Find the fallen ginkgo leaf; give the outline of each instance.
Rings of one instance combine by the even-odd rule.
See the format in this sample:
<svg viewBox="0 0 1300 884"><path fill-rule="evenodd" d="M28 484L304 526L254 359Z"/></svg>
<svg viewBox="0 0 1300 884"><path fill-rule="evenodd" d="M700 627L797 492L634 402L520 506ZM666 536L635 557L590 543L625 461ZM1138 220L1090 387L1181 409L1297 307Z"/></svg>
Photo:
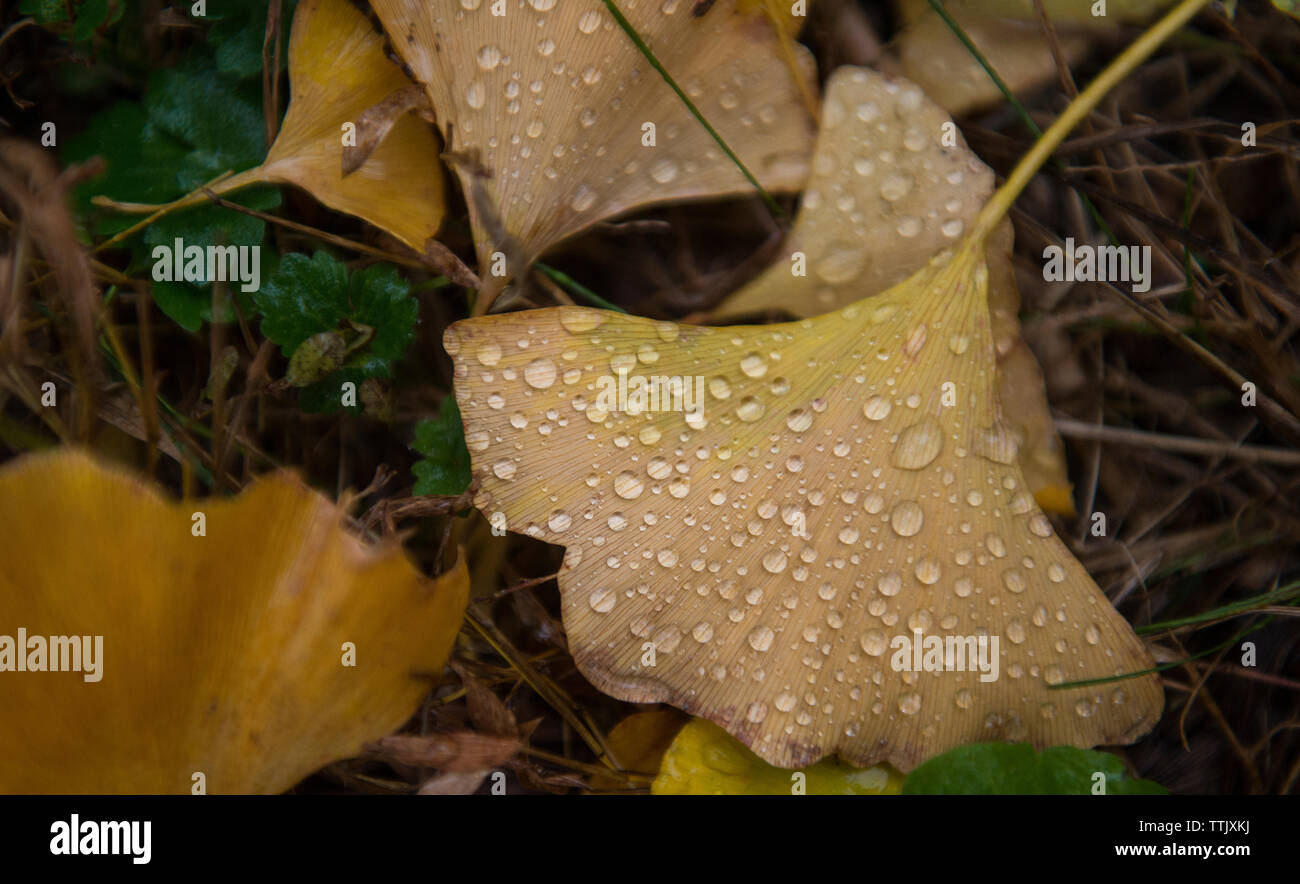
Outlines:
<svg viewBox="0 0 1300 884"><path fill-rule="evenodd" d="M1209 1L1183 0L1104 70L1039 139L973 221L967 237L890 290L819 317L771 326L695 327L572 306L463 320L444 332L474 469L481 484L474 504L510 529L566 546L558 581L569 646L579 670L604 692L631 702L666 702L720 724L770 764L801 768L833 752L858 767L885 761L904 771L957 745L995 740L1082 747L1134 741L1154 725L1164 704L1160 683L1145 647L1061 541L1029 492L997 400L995 350L988 303L987 244L1011 205L1058 145L1116 84Z"/></svg>
<svg viewBox="0 0 1300 884"><path fill-rule="evenodd" d="M395 542L375 549L342 530L342 510L287 472L261 478L237 499L170 502L137 478L72 449L23 457L0 468L0 634L0 758L0 793L281 793L331 761L354 755L410 718L429 687L419 674L439 672L459 630L469 587L463 563L434 581L420 577Z"/></svg>
<svg viewBox="0 0 1300 884"><path fill-rule="evenodd" d="M731 795L897 795L902 789L904 777L886 764L858 769L828 758L798 772L777 768L764 761L716 725L700 719L694 719L681 729L665 753L652 787L652 794Z"/></svg>
<svg viewBox="0 0 1300 884"><path fill-rule="evenodd" d="M261 165L216 182L207 189L220 196L257 183L285 183L301 187L326 206L360 218L386 231L422 255L442 220L445 202L439 143L432 125L409 113L384 122L391 126L357 169L344 176L344 145L363 137L356 130L368 112L385 103L394 94L413 86L402 70L385 55L384 39L350 0L300 0L294 16L289 49L290 103L276 140ZM206 202L207 196L197 192L165 206L119 206L136 212L164 208L169 211Z"/></svg>
<svg viewBox="0 0 1300 884"><path fill-rule="evenodd" d="M966 146L954 122L913 84L865 70L842 68L827 83L822 127L813 156L813 168L798 216L773 269L728 297L712 314L715 321L780 311L803 319L879 293L907 278L943 249L960 240L993 190L993 173ZM1002 221L989 244L989 307L997 356L1000 396L1007 426L1017 437L1027 480L1040 505L1055 513L1074 514L1063 448L1052 424L1041 372L1019 333L1019 295L1012 265L1013 232L1009 221Z"/></svg>
<svg viewBox="0 0 1300 884"><path fill-rule="evenodd" d="M753 327L690 327L577 307L529 311L455 323L443 341L456 363L456 390L485 513L502 511L510 529L567 546L559 583L571 650L580 669L599 689L633 702L667 702L723 725L770 763L785 767L808 765L833 750L858 766L887 761L904 770L953 745L992 738L1084 746L1129 741L1152 725L1162 702L1154 676L1102 687L1051 690L1063 681L1120 675L1150 666L1141 644L1059 540L1025 486L1014 439L998 417L986 301L987 270L968 246L875 298L799 323ZM979 672L891 672L891 641L919 629L926 635L1001 636L1000 677L985 684ZM704 395L694 411L611 410L600 391L630 373L685 380ZM942 404L946 388L957 397L953 408Z"/></svg>
<svg viewBox="0 0 1300 884"><path fill-rule="evenodd" d="M632 209L675 200L711 198L753 191L753 187L617 24L600 0L504 0L505 15L494 14L490 0L435 4L403 0L373 0L373 8L414 80L424 85L465 191L485 286L499 290L549 247L597 222ZM797 190L806 179L813 126L781 53L775 27L760 14L737 15L736 0L724 0L694 9L687 0L620 2L624 15L718 133L766 190ZM493 255L499 252L507 261L494 270ZM809 66L806 50L798 49L802 61Z"/></svg>

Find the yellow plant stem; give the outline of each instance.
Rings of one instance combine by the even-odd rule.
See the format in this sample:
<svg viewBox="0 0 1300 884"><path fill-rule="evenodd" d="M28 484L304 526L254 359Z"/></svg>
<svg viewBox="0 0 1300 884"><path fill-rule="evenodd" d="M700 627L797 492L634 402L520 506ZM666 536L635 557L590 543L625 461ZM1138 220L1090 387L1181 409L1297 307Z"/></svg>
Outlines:
<svg viewBox="0 0 1300 884"><path fill-rule="evenodd" d="M974 223L971 236L972 243L982 243L992 232L1040 168L1074 128L1100 103L1101 99L1147 58L1166 40L1208 4L1210 0L1183 0L1106 67L1096 79L1068 105L1066 109L1020 161L1005 182L986 204Z"/></svg>

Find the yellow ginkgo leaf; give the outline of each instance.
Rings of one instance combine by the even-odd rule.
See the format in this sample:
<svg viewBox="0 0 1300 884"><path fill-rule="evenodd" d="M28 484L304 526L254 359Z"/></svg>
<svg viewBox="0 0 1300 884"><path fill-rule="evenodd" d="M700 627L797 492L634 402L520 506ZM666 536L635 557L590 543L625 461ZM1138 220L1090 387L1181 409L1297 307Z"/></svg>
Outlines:
<svg viewBox="0 0 1300 884"><path fill-rule="evenodd" d="M374 0L372 6L414 79L425 86L466 193L485 285L501 286L552 245L601 220L638 207L675 200L708 198L754 191L753 186L644 57L599 0L499 0L506 14L495 14L490 0L432 4L413 0ZM620 2L623 14L708 121L763 186L774 191L798 189L806 178L813 131L796 85L780 54L775 27L761 16L737 14L736 0L718 0L695 15L690 2ZM494 270L492 256L499 252L507 261Z"/></svg>
<svg viewBox="0 0 1300 884"><path fill-rule="evenodd" d="M826 759L800 771L776 768L764 761L716 725L696 718L681 729L665 754L652 788L653 794L732 795L895 795L901 792L904 776L886 764L863 769L852 767L836 760Z"/></svg>
<svg viewBox="0 0 1300 884"><path fill-rule="evenodd" d="M1075 514L1064 449L1051 416L1044 378L1036 358L1021 335L1019 317L1020 298L1012 258L1014 232L1010 221L1004 219L993 232L987 243L986 258L989 275L988 302L997 369L997 391L1003 421L1016 440L1019 451L1018 460L1030 489L1039 505L1048 512L1065 516Z"/></svg>
<svg viewBox="0 0 1300 884"><path fill-rule="evenodd" d="M1026 487L1014 440L995 407L993 350L980 245L951 252L881 295L811 320L760 327L696 328L583 308L535 310L454 324L443 344L456 361L456 389L485 513L503 512L509 528L567 547L559 584L571 650L583 674L605 692L632 702L667 702L721 724L769 762L784 767L806 766L832 751L858 766L886 761L903 770L958 744L989 738L1083 747L1132 740L1153 725L1162 704L1158 681L1150 676L1113 685L1053 689L1065 681L1112 677L1150 666L1145 649L1054 533ZM997 637L996 671L897 672L895 644L916 630L931 639ZM657 378L682 379L688 395L673 399ZM658 401L636 400L637 379L654 386Z"/></svg>
<svg viewBox="0 0 1300 884"><path fill-rule="evenodd" d="M1001 92L977 60L926 0L899 0L900 11L906 26L895 45L903 73L923 88L930 97L953 114L963 115L1004 99ZM1057 66L1031 0L945 0L944 6L1013 93L1040 85L1057 76ZM1091 37L1101 30L1114 28L1118 23L1146 18L1168 4L1171 0L1110 0L1099 5L1097 0L1046 0L1045 8L1056 29L1062 51L1070 61L1080 56L1088 47Z"/></svg>
<svg viewBox="0 0 1300 884"><path fill-rule="evenodd" d="M281 792L331 761L360 753L364 743L387 734L412 715L429 686L419 674L439 671L458 632L469 587L463 564L435 581L420 577L395 543L374 549L342 530L340 509L287 473L262 478L237 499L169 502L140 480L76 451L62 450L21 458L0 470L0 668L0 782L2 793L188 793L200 787L210 793Z"/></svg>
<svg viewBox="0 0 1300 884"><path fill-rule="evenodd" d="M300 186L326 206L361 218L395 236L419 253L424 253L427 240L436 233L445 211L439 140L432 126L410 113L397 118L357 170L343 176L344 141L357 138L356 127L367 112L412 83L385 53L383 37L349 0L301 0L295 12L289 48L290 102L281 129L263 164L215 183L210 189L221 195L255 184L273 182ZM169 205L172 210L207 200L197 193ZM158 207L134 206L137 211Z"/></svg>
<svg viewBox="0 0 1300 884"><path fill-rule="evenodd" d="M580 670L602 691L632 702L666 702L723 726L766 761L781 767L804 767L833 752L858 767L886 761L903 772L956 745L997 740L1082 747L1132 741L1152 728L1164 704L1160 683L1145 647L1061 541L1029 491L999 407L985 255L990 236L1044 161L1110 90L1209 0L1183 0L1097 76L1039 140L976 217L966 238L884 293L818 317L766 327L694 327L571 306L461 321L443 334L479 488L474 504L513 530L567 547L558 582L569 647Z"/></svg>
<svg viewBox="0 0 1300 884"><path fill-rule="evenodd" d="M727 298L714 313L715 320L779 312L801 318L820 314L883 291L906 278L963 235L992 191L993 173L967 147L951 118L912 84L868 71L844 68L828 80L821 130L814 153L813 170L798 214L777 267ZM1019 334L1019 297L1011 261L1013 237L1010 221L1002 222L988 246L990 315L999 364L999 391L1009 429L1016 434L1029 487L1047 510L1068 515L1073 513L1063 448L1052 426L1041 373Z"/></svg>
<svg viewBox="0 0 1300 884"><path fill-rule="evenodd" d="M994 173L969 150L952 119L911 82L856 68L840 68L829 78L810 176L795 223L785 241L781 265L728 297L713 314L713 319L728 319L770 311L783 311L800 318L817 315L880 292L904 280L942 249L959 241L993 190Z"/></svg>

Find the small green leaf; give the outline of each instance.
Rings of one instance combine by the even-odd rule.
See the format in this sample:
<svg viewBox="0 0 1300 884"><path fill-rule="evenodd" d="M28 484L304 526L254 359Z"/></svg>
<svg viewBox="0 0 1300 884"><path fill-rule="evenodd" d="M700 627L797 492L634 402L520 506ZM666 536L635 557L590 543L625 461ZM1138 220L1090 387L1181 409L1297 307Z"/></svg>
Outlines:
<svg viewBox="0 0 1300 884"><path fill-rule="evenodd" d="M153 298L160 310L183 328L192 332L199 331L204 321L211 316L210 296L207 305L197 286L188 284L162 281L154 283L152 289Z"/></svg>
<svg viewBox="0 0 1300 884"><path fill-rule="evenodd" d="M300 254L288 255L252 300L262 316L262 334L279 345L291 361L290 382L311 381L299 393L299 405L304 411L332 414L342 409L341 385L351 380L359 390L366 379L391 377L393 364L402 358L414 338L419 306L407 283L392 265L373 265L349 277L343 264L324 252L317 252L310 258ZM321 363L312 353L299 358L296 351L310 340L323 340L315 336L343 331L348 355L341 368L320 377ZM356 405L344 409L358 414L364 406L359 397Z"/></svg>
<svg viewBox="0 0 1300 884"><path fill-rule="evenodd" d="M173 199L180 194L175 175L188 151L187 145L151 124L142 106L131 102L119 102L93 117L86 131L68 141L64 151L64 159L68 164L84 162L94 156L102 156L106 162L106 174L78 185L74 192L74 202L81 214L92 219L91 232L98 235L111 235L129 227L139 220L138 216L128 216L93 208L90 203L91 196L103 194L119 201L157 203Z"/></svg>
<svg viewBox="0 0 1300 884"><path fill-rule="evenodd" d="M120 103L94 117L86 131L69 142L64 160L78 163L98 154L107 161L107 174L78 186L73 198L93 235L113 235L138 223L139 215L125 215L94 208L89 199L101 194L122 202L165 203L180 197L225 171L239 172L262 162L266 142L257 85L240 83L216 70L210 50L199 46L181 67L155 72L142 104ZM153 247L161 245L172 247L179 238L185 246L262 246L266 224L257 218L219 206L205 205L166 215L129 241L132 254L129 272L144 272L153 266ZM235 316L231 305L212 316L212 286L173 281L155 283L155 299L161 309L181 326L194 332L206 321L231 322ZM247 189L228 200L264 212L280 205L279 188L265 186ZM262 249L261 278L272 272L267 249ZM235 285L230 286L236 297L247 298Z"/></svg>
<svg viewBox="0 0 1300 884"><path fill-rule="evenodd" d="M261 75L263 65L262 52L265 36L268 7L266 0L221 0L220 4L209 9L208 20L212 21L207 34L209 43L215 48L215 58L218 70L244 79ZM281 47L281 66L287 65L287 42L294 10L294 2L284 2L281 11L281 38L285 45Z"/></svg>
<svg viewBox="0 0 1300 884"><path fill-rule="evenodd" d="M60 0L23 0L19 3L18 10L22 15L31 15L42 25L54 24L66 21L67 12L65 4Z"/></svg>
<svg viewBox="0 0 1300 884"><path fill-rule="evenodd" d="M82 42L90 39L100 25L104 24L109 12L109 0L86 0L79 9L71 32L71 38L73 42Z"/></svg>
<svg viewBox="0 0 1300 884"><path fill-rule="evenodd" d="M903 794L1067 794L1092 795L1098 772L1104 777L1105 794L1167 794L1167 790L1152 781L1128 778L1121 762L1114 756L1106 753L1069 747L1051 747L1038 754L1029 744L984 743L962 746L929 760L912 771L904 783Z"/></svg>
<svg viewBox="0 0 1300 884"><path fill-rule="evenodd" d="M408 284L392 265L378 264L370 266L353 276L350 285L349 299L356 309L347 317L357 324L367 326L374 330L374 336L360 365L366 373L366 377L391 377L391 365L403 356L414 339L414 332L419 310L418 301L410 295Z"/></svg>
<svg viewBox="0 0 1300 884"><path fill-rule="evenodd" d="M366 377L363 371L355 367L347 366L333 373L325 379L301 388L298 397L299 408L304 412L332 416L342 411L352 415L358 415L364 412L364 400L361 394L362 386ZM356 403L343 406L343 384L353 383L356 396Z"/></svg>
<svg viewBox="0 0 1300 884"><path fill-rule="evenodd" d="M260 164L265 154L265 124L262 116L260 89L254 84L242 84L217 72L209 51L195 50L180 67L159 71L151 77L144 105L151 122L173 136L193 146L194 150L182 167L184 174L176 184L186 192L224 171L240 171Z"/></svg>
<svg viewBox="0 0 1300 884"><path fill-rule="evenodd" d="M285 256L276 272L253 298L256 307L263 317L261 329L265 336L279 345L286 356L290 356L311 335L335 329L348 313L346 267L326 253L318 251L310 258L299 253Z"/></svg>
<svg viewBox="0 0 1300 884"><path fill-rule="evenodd" d="M425 457L414 464L412 470L416 478L414 495L459 495L469 487L472 478L470 457L465 443L461 416L454 396L449 395L442 401L438 418L422 421L417 425L413 449Z"/></svg>

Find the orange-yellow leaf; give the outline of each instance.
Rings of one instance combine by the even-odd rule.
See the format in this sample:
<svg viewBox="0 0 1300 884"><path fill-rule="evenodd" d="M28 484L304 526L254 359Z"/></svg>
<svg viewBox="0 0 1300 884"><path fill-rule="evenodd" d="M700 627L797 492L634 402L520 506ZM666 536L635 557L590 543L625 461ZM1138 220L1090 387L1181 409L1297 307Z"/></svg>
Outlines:
<svg viewBox="0 0 1300 884"><path fill-rule="evenodd" d="M365 112L412 83L385 54L384 39L350 0L301 0L295 12L289 50L290 102L281 129L263 164L220 183L214 190L223 193L258 182L280 182L301 186L326 206L361 218L395 236L421 254L427 240L436 233L444 213L445 203L439 140L432 126L410 113L400 117L358 170L343 177L344 124L357 125Z"/></svg>
<svg viewBox="0 0 1300 884"><path fill-rule="evenodd" d="M440 670L458 632L469 587L463 564L437 580L421 578L395 543L375 549L342 530L340 509L287 472L264 477L236 499L171 502L137 478L73 450L23 457L0 470L0 666L0 755L17 762L0 765L0 793L190 793L201 773L208 793L282 792L331 761L360 753L364 743L389 733L412 714L429 687L417 674ZM97 680L80 671L12 671L18 629L26 630L30 662L33 636L101 636ZM204 514L204 536L195 536L196 512ZM355 650L355 665L346 665L347 643Z"/></svg>

